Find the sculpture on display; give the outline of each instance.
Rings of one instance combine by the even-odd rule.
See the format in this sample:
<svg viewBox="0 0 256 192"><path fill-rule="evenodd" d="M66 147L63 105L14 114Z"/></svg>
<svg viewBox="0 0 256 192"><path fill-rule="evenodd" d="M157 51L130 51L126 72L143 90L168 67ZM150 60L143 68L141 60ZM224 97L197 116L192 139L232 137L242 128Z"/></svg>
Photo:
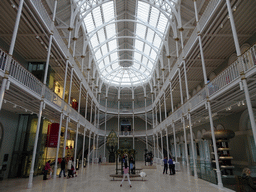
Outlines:
<svg viewBox="0 0 256 192"><path fill-rule="evenodd" d="M223 176L228 176L233 175L233 171L234 167L231 163L231 160L234 158L230 155L229 140L235 136L235 133L231 130L216 130L215 132L214 130L216 140L216 144L217 148L218 159L222 175ZM203 133L203 138L206 139L211 140L212 138L211 131L210 131ZM216 161L213 155L212 162L212 166L215 170L216 168Z"/></svg>
<svg viewBox="0 0 256 192"><path fill-rule="evenodd" d="M109 152L109 160L110 164L111 162L115 162L115 154L117 150L118 144L118 138L115 132L112 130L109 134L107 138L106 146Z"/></svg>

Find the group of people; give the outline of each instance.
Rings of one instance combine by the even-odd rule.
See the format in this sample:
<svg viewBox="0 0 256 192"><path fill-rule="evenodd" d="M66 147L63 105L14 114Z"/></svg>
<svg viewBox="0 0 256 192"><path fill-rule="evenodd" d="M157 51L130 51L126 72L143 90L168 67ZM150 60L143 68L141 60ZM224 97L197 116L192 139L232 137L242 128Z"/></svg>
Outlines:
<svg viewBox="0 0 256 192"><path fill-rule="evenodd" d="M76 173L72 159L70 159L67 164L68 173L68 177L66 178L68 178L76 176ZM44 167L43 172L43 180L47 180L47 175L50 170L50 178L51 176L52 171L51 164L51 160L49 160ZM66 173L65 175L66 169L66 161L64 157L61 161L60 166L61 164L61 170L59 174L59 177L60 179L63 172L63 176L66 177Z"/></svg>
<svg viewBox="0 0 256 192"><path fill-rule="evenodd" d="M167 175L168 167L169 164L170 175L174 175L175 173L175 160L174 162L170 156L169 161L166 156L163 161L164 163L164 167L163 174L166 173Z"/></svg>

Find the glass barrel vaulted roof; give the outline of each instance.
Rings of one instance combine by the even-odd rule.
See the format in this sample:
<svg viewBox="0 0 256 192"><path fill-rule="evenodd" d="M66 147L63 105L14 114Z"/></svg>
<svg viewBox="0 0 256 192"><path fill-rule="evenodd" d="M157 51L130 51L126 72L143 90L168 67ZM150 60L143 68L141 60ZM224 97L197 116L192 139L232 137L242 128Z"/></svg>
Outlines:
<svg viewBox="0 0 256 192"><path fill-rule="evenodd" d="M115 1L109 1L98 6L88 13L85 11L91 7L87 4L81 5L81 13L86 29L92 52L99 73L102 80L106 83L116 86L136 86L148 82L151 78L163 44L163 41L166 35L168 27L169 26L167 16L171 19L171 10L170 6L175 6L175 0L169 4L165 4L165 9L170 9L165 14L165 15L156 8L149 4L141 1L137 1L137 8L133 23L135 24L134 32L132 36L133 42L132 48L126 49L121 49L119 44L118 23L126 21L124 20L118 20L115 11ZM129 53L129 59L120 59L121 52L125 52ZM85 1L79 0L78 5ZM156 6L161 7L157 2Z"/></svg>

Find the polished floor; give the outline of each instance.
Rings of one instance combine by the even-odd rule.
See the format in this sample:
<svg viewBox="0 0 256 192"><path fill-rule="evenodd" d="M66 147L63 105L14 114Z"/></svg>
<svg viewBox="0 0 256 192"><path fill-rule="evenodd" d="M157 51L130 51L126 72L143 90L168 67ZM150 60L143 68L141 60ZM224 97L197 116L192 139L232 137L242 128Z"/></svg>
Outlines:
<svg viewBox="0 0 256 192"><path fill-rule="evenodd" d="M132 188L129 187L128 181L124 182L122 187L120 187L121 178L117 180L119 181L114 181L108 176L115 173L115 165L99 165L95 164L87 167L83 170L78 171L78 177L68 179L64 178L59 178L47 180L46 181L42 180L43 176L34 177L33 188L31 189L26 189L28 179L11 179L0 181L0 191L9 192L19 191L20 192L24 191L28 192L32 191L41 192L59 191L72 192L88 191L93 192L114 192L118 191L153 192L157 191L166 192L188 192L221 192L225 191L230 192L233 191L225 188L220 189L215 185L200 179L196 179L192 176L188 176L188 174L184 172L177 172L176 175L163 174L162 171L163 166L157 165L157 169L146 169L142 170L148 175L143 182L141 178L136 178L131 180ZM137 167L143 166L142 162L137 163Z"/></svg>

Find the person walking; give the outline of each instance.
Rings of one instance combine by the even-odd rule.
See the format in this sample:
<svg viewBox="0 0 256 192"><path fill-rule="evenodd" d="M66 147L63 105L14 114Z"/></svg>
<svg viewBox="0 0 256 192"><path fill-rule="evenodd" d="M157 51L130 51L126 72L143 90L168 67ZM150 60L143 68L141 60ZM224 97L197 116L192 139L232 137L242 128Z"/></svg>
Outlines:
<svg viewBox="0 0 256 192"><path fill-rule="evenodd" d="M44 175L43 173L44 177L43 175L43 180L47 180L47 174L49 170L52 171L51 166L50 168L50 164L51 160L49 160L46 164L44 168Z"/></svg>
<svg viewBox="0 0 256 192"><path fill-rule="evenodd" d="M72 175L73 178L73 172L72 168L73 164L72 166L72 160L70 159L68 163L68 177L69 179Z"/></svg>
<svg viewBox="0 0 256 192"><path fill-rule="evenodd" d="M100 154L99 158L99 162L97 163L101 164L102 163L101 156Z"/></svg>
<svg viewBox="0 0 256 192"><path fill-rule="evenodd" d="M165 157L163 161L164 162L164 166L163 175L164 173L165 171L167 175L168 166L167 163L167 157Z"/></svg>
<svg viewBox="0 0 256 192"><path fill-rule="evenodd" d="M174 175L175 173L175 163L174 165L173 161L171 157L170 158L168 161L170 173L170 175Z"/></svg>
<svg viewBox="0 0 256 192"><path fill-rule="evenodd" d="M130 186L131 187L132 187L129 177L129 167L127 165L127 161L125 161L123 169L123 177L122 181L120 185L121 188L122 186L122 184L125 178L126 175Z"/></svg>
<svg viewBox="0 0 256 192"><path fill-rule="evenodd" d="M66 161L65 163L65 158L63 158L61 162L61 170L59 176L60 179L61 177L61 173L63 172L64 177L66 177L65 172L65 167Z"/></svg>

